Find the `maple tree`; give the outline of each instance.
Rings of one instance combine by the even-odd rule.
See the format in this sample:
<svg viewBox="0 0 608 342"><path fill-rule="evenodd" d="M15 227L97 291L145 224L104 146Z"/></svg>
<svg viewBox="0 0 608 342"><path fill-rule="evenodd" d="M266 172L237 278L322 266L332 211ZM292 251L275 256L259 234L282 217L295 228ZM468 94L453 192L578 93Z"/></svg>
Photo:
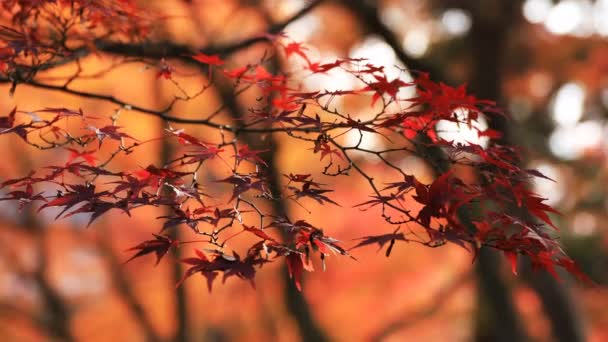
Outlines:
<svg viewBox="0 0 608 342"><path fill-rule="evenodd" d="M154 253L157 265L169 250L187 248L194 255L180 261L188 266L182 281L198 273L205 277L210 291L219 274L224 280L233 276L253 282L256 271L269 262L284 262L299 290L303 271L313 271L311 259L338 256L356 258L355 249L376 243L388 256L397 245L409 242L435 248L451 242L475 254L483 247L503 251L515 274L518 256L528 257L536 268L543 269L558 277L554 267L562 267L582 280L588 279L561 249L553 232L556 228L548 214L557 212L528 188L533 177L547 177L536 170L522 168L517 148L499 144L500 132L474 125L481 115L489 120L506 114L492 101L469 94L465 85L454 87L434 80L427 72L403 69L397 78L389 77L383 67L368 59L338 58L331 62L316 61L308 47L282 34L280 28L233 44L202 51L190 47L155 41L153 19L142 14L133 0L14 0L1 4L10 18L10 26L0 26L0 82L11 84L11 94L26 86L108 102L116 106L117 113L88 113L80 108L64 108L61 103L49 108L33 108L22 102L0 119L0 135L16 134L23 143L40 150L64 150L68 156L65 161L33 172L24 177L4 180L0 186L5 192L0 200L16 202L19 207L36 204L39 212L55 210L57 219L89 214L88 226L101 216L119 212L127 214L142 207L166 207L169 214L159 217L158 233L132 248L129 260ZM317 227L306 220L269 211L268 202L292 201L306 209L311 203L326 206L341 206L332 196L332 178L362 177L369 186L370 197L359 200L360 215L381 215L387 226L376 228L350 246L331 237L331 227ZM134 61L146 65L142 77L152 72L156 82L170 83L177 94L164 109L147 108L123 100L118 96L81 90L73 83L88 76L80 61L92 54L107 54L123 58L111 68ZM256 94L256 105L229 124L219 118L224 106L196 118L179 113L179 104L196 99L220 82L232 84L232 98L247 93ZM285 182L278 188L269 183L274 164L265 155L273 146L263 144L268 135L282 135L299 142L300 153L316 154L321 172L280 170ZM164 164L119 169L113 161L157 140L176 141L181 153ZM162 136L142 141L121 124L121 117L132 111L154 116L171 124ZM357 81L355 87L339 90L309 89L303 82L308 76L324 76L331 72L343 74ZM446 140L436 126L445 121L475 129L478 136L491 140L486 144ZM437 174L433 181L425 183L394 161L412 154L432 165ZM271 43L271 52L245 65L232 65L230 54L259 42ZM366 97L371 117L363 120L336 105L339 98ZM69 64L77 64L76 73L59 82L47 79L44 73ZM194 69L206 80L196 89L186 89L179 75ZM212 160L230 176L208 181L199 176ZM381 178L368 171L360 154L377 160L385 167ZM184 242L173 238L169 231L187 228L200 239ZM246 235L254 242L245 250L233 250L227 242ZM282 58L296 66L293 70L279 71L272 67L271 58ZM384 142L381 148L371 148L363 143L365 135L375 135ZM194 124L214 131L203 138L189 131ZM462 170L474 170L474 180L460 176ZM223 193L210 195L206 189L219 187ZM354 143L344 137L348 134L358 136ZM154 50L154 44L165 46Z"/></svg>

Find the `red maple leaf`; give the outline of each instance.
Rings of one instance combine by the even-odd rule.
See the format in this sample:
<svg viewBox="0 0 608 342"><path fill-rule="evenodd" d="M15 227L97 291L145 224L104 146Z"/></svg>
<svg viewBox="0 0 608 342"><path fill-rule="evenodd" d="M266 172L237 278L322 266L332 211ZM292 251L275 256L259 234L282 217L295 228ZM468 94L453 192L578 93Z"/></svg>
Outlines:
<svg viewBox="0 0 608 342"><path fill-rule="evenodd" d="M247 231L263 239L264 240L273 241L271 242L276 242L276 240L270 236L265 232L261 229L255 227L244 225L243 224L244 231Z"/></svg>
<svg viewBox="0 0 608 342"><path fill-rule="evenodd" d="M231 176L217 182L229 183L234 185L232 197L229 201L230 202L237 198L237 197L251 189L255 189L263 193L266 192L266 187L264 181L260 180L254 180L252 177L235 174Z"/></svg>
<svg viewBox="0 0 608 342"><path fill-rule="evenodd" d="M360 239L362 241L349 249L353 249L373 244L378 244L379 246L378 251L382 249L386 243L389 243L389 247L387 249L386 254L387 258L389 256L396 241L407 241L403 233L397 233L399 229L398 227L393 233L386 234L374 236L367 236Z"/></svg>
<svg viewBox="0 0 608 342"><path fill-rule="evenodd" d="M264 160L258 155L270 150L251 150L247 144L240 147L237 153L234 157L236 158L238 165L242 161L246 160L254 164L258 163L263 165L268 166Z"/></svg>
<svg viewBox="0 0 608 342"><path fill-rule="evenodd" d="M299 42L292 42L284 46L284 48L287 59L288 58L293 54L295 54L299 56L305 60L310 65L310 61L308 57L304 51L308 49L307 48L301 45L303 44Z"/></svg>
<svg viewBox="0 0 608 342"><path fill-rule="evenodd" d="M136 258L152 253L156 253L156 265L158 265L160 261L166 254L171 247L177 247L180 243L176 240L174 240L169 236L153 234L155 238L154 240L148 240L128 249L127 251L135 251L135 250L139 251L125 262L126 263Z"/></svg>
<svg viewBox="0 0 608 342"><path fill-rule="evenodd" d="M250 68L249 66L242 66L231 70L223 70L224 74L230 78L234 78L238 79L242 77Z"/></svg>
<svg viewBox="0 0 608 342"><path fill-rule="evenodd" d="M218 55L207 55L201 52L200 52L195 55L191 57L195 60L204 64L213 65L217 66L222 65L225 63Z"/></svg>
<svg viewBox="0 0 608 342"><path fill-rule="evenodd" d="M414 85L411 83L407 83L398 78L397 78L389 82L385 75L380 76L374 75L375 80L377 81L368 83L368 86L362 89L362 91L373 91L375 92L372 98L372 106L380 99L383 94L388 94L392 99L396 99L396 95L401 87Z"/></svg>
<svg viewBox="0 0 608 342"><path fill-rule="evenodd" d="M293 280L298 291L302 291L301 279L303 271L307 268L306 264L303 260L304 256L299 253L289 253L286 257L289 275Z"/></svg>
<svg viewBox="0 0 608 342"><path fill-rule="evenodd" d="M5 117L0 117L0 129L8 129L12 128L14 124L17 107L14 107L12 111Z"/></svg>
<svg viewBox="0 0 608 342"><path fill-rule="evenodd" d="M94 153L98 152L96 150L84 151L80 152L74 149L70 148L66 148L67 150L71 152L68 160L65 165L67 165L71 164L74 160L78 158L82 158L91 166L95 166L96 164L96 159L97 159L94 154Z"/></svg>

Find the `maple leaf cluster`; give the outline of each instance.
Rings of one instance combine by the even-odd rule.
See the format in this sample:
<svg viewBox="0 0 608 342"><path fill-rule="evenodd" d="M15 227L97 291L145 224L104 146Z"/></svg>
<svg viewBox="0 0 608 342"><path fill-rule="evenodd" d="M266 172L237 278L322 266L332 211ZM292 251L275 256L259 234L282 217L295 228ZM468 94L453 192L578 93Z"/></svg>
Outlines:
<svg viewBox="0 0 608 342"><path fill-rule="evenodd" d="M351 256L351 250L372 244L387 245L387 257L397 242L413 242L434 248L451 242L476 254L482 247L503 251L516 273L517 256L527 256L534 266L556 274L556 265L583 279L587 278L561 249L550 229L556 229L549 215L556 211L545 203L543 198L529 189L532 177L546 177L537 171L522 168L516 149L494 141L486 146L445 140L435 129L439 121L450 121L476 129L479 136L498 139L501 132L479 129L473 123L482 116L504 115L492 101L479 99L468 93L465 86L454 87L433 81L427 73L404 70L412 79L390 78L383 68L365 59L339 58L327 64L309 57L308 48L279 34L270 39L283 58L301 61L301 69L294 73L271 72L264 60L244 66L230 67L231 62L219 55L204 52L143 61L156 67L156 82L170 82L182 93L186 93L174 73L188 64L202 70L210 81L219 76L234 84L235 95L253 89L260 95L256 103L236 125L227 125L215 120L216 111L203 119L190 121L176 114L172 105L162 111L134 106L114 97L72 90L69 81L61 87L36 79L40 66L87 52L85 37L67 30L64 34L80 42L75 49L66 44L42 61L19 62L25 54L41 55L37 43L57 49L40 31L49 25L32 26L26 19L44 10L100 28L94 40L109 33L127 37L135 31L115 31L110 24L119 15L136 27L139 22L131 1L87 1L87 8L78 9L85 1L11 1L2 6L14 13L13 27L0 27L0 60L4 63L0 75L14 87L21 83L103 100L119 105L119 109L153 115L170 122L203 125L217 132L204 140L182 128L170 128L156 139L141 141L127 132L129 127L120 127L114 115L104 124L79 108L58 107L24 111L21 103L0 120L0 135L16 134L24 143L41 150L65 150L67 161L32 172L24 177L2 181L0 188L5 191L0 200L19 202L19 206L39 204L38 210L54 211L56 219L89 214L89 224L112 211L128 214L141 207L165 207L169 214L160 217L159 231L152 238L131 248L135 258L154 253L157 264L170 249L198 243L204 247L194 249L195 256L180 261L190 266L183 279L199 273L206 278L209 288L220 273L224 280L233 276L253 282L256 271L265 264L282 258L299 290L303 271L313 271L311 259L317 255L323 262L330 255ZM377 208L392 233L371 232L350 249L304 219L295 220L266 210L269 202L290 200L302 205L341 206L332 196L331 183L316 181L320 178L331 180L336 177L358 177L368 183L371 197L357 205L362 212ZM269 149L252 148L240 138L240 134L282 134L300 142L301 152L313 155L324 169L319 174L283 171L286 182L280 190L271 187ZM181 155L163 164L118 171L113 161L118 154L128 155L143 144L162 139L179 143ZM305 91L301 79L313 75L324 75L331 71L347 74L360 82L352 89ZM436 178L428 184L406 172L393 161L414 155L435 166ZM350 96L369 97L370 110L377 114L365 119L346 113L331 105L337 98ZM398 176L383 182L372 176L357 155L363 154L377 159ZM428 155L432 150L449 165L464 165L476 171L476 181L465 181L456 170L439 167ZM202 166L217 161L230 176L201 183ZM231 249L226 242L244 233L256 242L243 252ZM166 230L184 228L201 237L198 241L176 241ZM386 140L383 147L371 149L361 145L364 132ZM227 201L213 199L203 190L220 186L226 192ZM343 136L354 132L362 138L354 145L344 141ZM185 94L175 100L187 101L197 96ZM204 85L197 94L204 92L211 85Z"/></svg>
<svg viewBox="0 0 608 342"><path fill-rule="evenodd" d="M141 40L151 33L150 23L134 0L4 0L0 6L3 12L3 17L10 17L11 26L0 24L0 71L9 74L14 82L33 78L37 72L48 69L69 59L80 52L84 45L96 50L99 37L105 37L106 42L118 42L122 40Z"/></svg>

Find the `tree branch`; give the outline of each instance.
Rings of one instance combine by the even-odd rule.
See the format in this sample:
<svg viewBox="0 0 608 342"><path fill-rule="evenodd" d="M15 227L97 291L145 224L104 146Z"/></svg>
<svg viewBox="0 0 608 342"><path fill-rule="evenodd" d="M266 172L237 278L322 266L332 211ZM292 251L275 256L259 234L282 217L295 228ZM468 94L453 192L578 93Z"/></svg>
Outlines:
<svg viewBox="0 0 608 342"><path fill-rule="evenodd" d="M98 41L95 45L98 50L119 55L141 57L156 59L165 58L190 59L188 56L194 51L201 52L207 54L217 54L223 56L231 55L238 51L246 49L258 43L271 42L273 38L272 36L278 34L288 25L306 15L325 1L323 0L314 0L283 21L270 26L267 31L243 40L236 42L225 44L212 45L196 49L183 45L177 45L170 41L164 41L151 44L134 45L116 42Z"/></svg>

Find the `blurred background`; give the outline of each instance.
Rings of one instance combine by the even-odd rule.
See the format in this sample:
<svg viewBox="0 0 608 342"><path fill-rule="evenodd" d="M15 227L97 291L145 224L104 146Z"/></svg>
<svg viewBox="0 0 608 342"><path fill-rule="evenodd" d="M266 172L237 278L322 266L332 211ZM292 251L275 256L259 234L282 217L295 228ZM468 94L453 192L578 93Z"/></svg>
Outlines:
<svg viewBox="0 0 608 342"><path fill-rule="evenodd" d="M312 59L331 62L337 57L364 57L398 74L398 66L430 72L433 78L453 85L467 83L472 93L481 98L494 99L509 113L510 120L479 123L505 132L505 141L520 146L526 164L555 180L536 180L535 189L563 214L552 218L559 228L564 249L598 285L586 286L561 273L562 282L522 267L519 277L513 276L500 257L490 254L471 264L471 255L459 247L426 248L413 244L396 245L389 259L371 247L353 252L359 261L330 257L327 272L306 273L302 298L285 289L281 265L270 265L257 273L255 290L247 282L230 281L208 293L203 277L194 277L175 290L175 256L155 266L151 256L123 264L131 254L123 252L160 228L154 217L163 215L163 211L141 210L130 218L121 214L107 215L85 230L86 217L54 221L53 213L35 214L35 208L17 212L15 203L0 202L0 341L140 341L325 340L348 341L471 341L523 340L540 341L608 341L608 229L606 223L608 202L608 0L336 0L323 2L283 29L291 39L304 42ZM155 29L164 40L202 47L237 41L266 31L312 2L303 0L140 1L143 7L164 17ZM390 231L379 216L350 207L369 195L365 183L341 177L331 183L336 191L332 198L344 206L329 213L316 209L310 215L292 203L287 210L321 226L349 247L354 238ZM176 93L171 84L158 82L152 73L142 75L142 64L132 63L98 78L79 81L80 87L155 107ZM75 107L107 117L115 113L115 106L22 86L10 97L9 86L1 86L0 107L3 114L22 102L32 109L48 107ZM0 166L2 181L69 158L68 151L40 152L23 144L17 137L3 136L0 151L5 157ZM308 173L319 157L293 153L294 142L277 136L276 162L288 172ZM129 134L143 139L158 137L165 127L160 121L133 112L120 119ZM148 143L127 159L116 161L126 169L160 162L171 147ZM352 79L331 75L304 80L310 89L348 89ZM258 61L268 46L262 43L227 58L234 66ZM412 173L433 179L426 165L416 157L405 157L400 165ZM221 99L211 93L180 106L183 110L215 107ZM343 98L342 107L364 116L370 99ZM84 67L100 71L112 62L100 55L84 59ZM465 129L449 138L469 140L477 138ZM43 75L50 78L68 75L70 66ZM183 86L196 85L202 79L185 77ZM190 127L188 132L205 137L205 129ZM256 99L243 97L238 100L243 108ZM285 58L278 60L281 69L290 70ZM370 146L381 143L368 136L364 142ZM210 167L208 179L220 178ZM383 169L370 160L368 167Z"/></svg>

